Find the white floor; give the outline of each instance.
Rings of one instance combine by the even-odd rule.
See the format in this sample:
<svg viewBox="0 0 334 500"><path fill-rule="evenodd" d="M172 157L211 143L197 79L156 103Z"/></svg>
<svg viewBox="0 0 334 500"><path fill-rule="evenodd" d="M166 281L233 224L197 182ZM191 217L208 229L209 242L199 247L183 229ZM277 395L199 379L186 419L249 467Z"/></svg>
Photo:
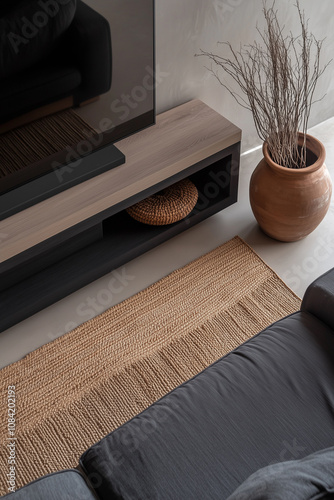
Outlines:
<svg viewBox="0 0 334 500"><path fill-rule="evenodd" d="M334 203L333 198L329 212L318 228L304 240L294 243L280 243L265 236L258 227L250 208L248 196L249 180L252 172L262 155L260 149L256 151L242 156L240 174L238 203L221 212L127 264L124 268L109 274L15 326L0 334L0 367L18 360L31 351L65 333L111 306L131 296L171 272L237 235L243 238L262 258L301 297L307 286L317 277L334 266ZM327 164L334 183L334 117L309 131L324 143L327 153Z"/></svg>

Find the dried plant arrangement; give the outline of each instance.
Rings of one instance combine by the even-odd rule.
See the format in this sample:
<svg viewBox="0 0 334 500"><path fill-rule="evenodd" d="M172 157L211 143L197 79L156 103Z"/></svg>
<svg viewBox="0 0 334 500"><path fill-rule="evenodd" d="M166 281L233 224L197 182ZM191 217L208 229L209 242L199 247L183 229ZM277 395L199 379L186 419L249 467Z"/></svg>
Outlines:
<svg viewBox="0 0 334 500"><path fill-rule="evenodd" d="M264 1L263 10L266 26L263 32L257 27L261 41L241 47L238 52L227 42L218 42L229 49L230 58L202 50L197 56L207 56L212 62L210 70L222 86L226 88L239 104L252 112L257 132L261 140L266 141L273 161L288 168L302 168L306 166L306 140L302 147L298 147L298 132L306 134L315 89L318 81L330 62L321 67L320 58L323 40L318 40L309 31L307 21L298 0L296 4L302 33L295 37L290 31L287 35L280 25L274 3L269 8ZM234 80L242 91L241 95L234 91L222 77L221 69Z"/></svg>

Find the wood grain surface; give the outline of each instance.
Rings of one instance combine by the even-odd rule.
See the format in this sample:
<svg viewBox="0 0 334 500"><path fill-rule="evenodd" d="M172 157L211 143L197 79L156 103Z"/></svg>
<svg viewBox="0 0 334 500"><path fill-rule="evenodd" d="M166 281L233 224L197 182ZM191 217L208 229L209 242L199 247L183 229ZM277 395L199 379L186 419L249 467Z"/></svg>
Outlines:
<svg viewBox="0 0 334 500"><path fill-rule="evenodd" d="M116 143L117 147L126 155L126 163L94 178L80 184L10 217L0 222L0 263L110 207L115 205L202 160L240 141L242 131L199 100L193 100L157 116L157 124Z"/></svg>

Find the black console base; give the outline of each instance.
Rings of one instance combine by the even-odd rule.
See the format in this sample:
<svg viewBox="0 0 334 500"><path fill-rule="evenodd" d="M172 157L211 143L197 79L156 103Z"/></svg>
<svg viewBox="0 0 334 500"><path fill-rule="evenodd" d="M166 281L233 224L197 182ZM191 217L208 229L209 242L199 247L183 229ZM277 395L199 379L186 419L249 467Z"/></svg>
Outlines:
<svg viewBox="0 0 334 500"><path fill-rule="evenodd" d="M238 185L240 150L240 142L229 147L191 166L130 198L35 246L0 264L0 332L32 315L156 246L236 202ZM124 209L187 176L197 186L199 193L198 203L188 217L176 223L165 226L149 226L133 220Z"/></svg>
<svg viewBox="0 0 334 500"><path fill-rule="evenodd" d="M108 145L94 152L94 155L89 155L66 165L53 169L51 168L49 172L5 193L0 196L0 221L14 214L61 192L65 190L124 163L125 163L125 156L113 145Z"/></svg>

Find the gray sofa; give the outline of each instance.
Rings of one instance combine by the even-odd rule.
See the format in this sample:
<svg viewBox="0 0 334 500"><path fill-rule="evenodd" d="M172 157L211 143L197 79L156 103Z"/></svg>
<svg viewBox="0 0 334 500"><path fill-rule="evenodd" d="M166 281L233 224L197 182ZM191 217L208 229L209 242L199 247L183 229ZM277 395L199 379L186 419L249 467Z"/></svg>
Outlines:
<svg viewBox="0 0 334 500"><path fill-rule="evenodd" d="M86 500L94 498L132 500L215 500L314 499L334 499L334 268L310 285L303 299L301 310L275 323L161 399L87 450L80 460L81 476L74 470L47 476L11 494L11 499L55 500L68 498Z"/></svg>

